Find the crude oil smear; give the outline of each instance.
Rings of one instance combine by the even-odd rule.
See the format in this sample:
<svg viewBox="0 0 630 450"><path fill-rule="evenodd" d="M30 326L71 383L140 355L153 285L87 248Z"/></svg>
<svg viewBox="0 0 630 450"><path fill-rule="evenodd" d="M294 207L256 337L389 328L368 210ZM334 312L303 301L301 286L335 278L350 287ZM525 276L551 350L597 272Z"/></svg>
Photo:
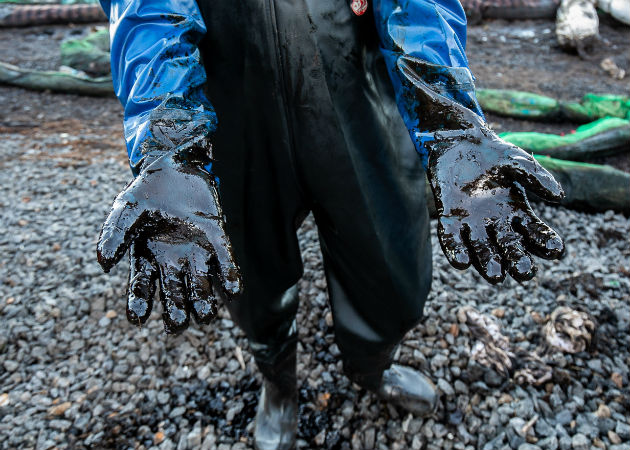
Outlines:
<svg viewBox="0 0 630 450"><path fill-rule="evenodd" d="M550 259L558 259L564 251L562 238L534 214L527 200L525 188L548 201L559 201L564 195L561 187L549 172L542 168L533 157L517 147L502 140L490 129L481 117L448 96L466 86L466 74L409 57L400 57L398 65L408 98L404 99L421 120L421 128L427 131L420 138L428 153L428 177L434 194L439 217L438 234L443 251L452 266L462 270L472 265L489 282L495 284L504 280L507 271L517 282L532 279L536 271L531 254Z"/></svg>
<svg viewBox="0 0 630 450"><path fill-rule="evenodd" d="M254 419L260 385L256 377L250 376L240 381L235 387L225 381L211 386L206 382L199 382L195 386L186 388L175 386L171 391L169 411L182 405L187 409L181 418L188 420L190 428L199 421L202 429L209 425L214 426L217 442L232 444L241 440L248 441L250 437L246 430L247 425ZM136 410L122 415L113 412L102 415L106 418L104 426L103 439L93 443L93 448L102 448L124 450L143 444L147 448L154 447L156 434L162 434L164 439L173 437L182 430L172 423L165 409L155 407L155 402L144 402ZM239 400L245 405L229 423L225 417L230 403ZM79 438L84 431L73 428L69 430L70 440L74 440L72 436Z"/></svg>
<svg viewBox="0 0 630 450"><path fill-rule="evenodd" d="M332 450L351 449L351 442L343 437L338 430L333 428L332 411L339 412L344 401L348 398L348 394L339 391L336 383L323 383L316 388L311 387L308 383L304 383L299 390L298 438L309 443L309 448L321 448ZM316 445L315 438L321 431L326 431L326 436L323 445ZM349 426L352 430L359 429L361 424L359 419L351 419Z"/></svg>
<svg viewBox="0 0 630 450"><path fill-rule="evenodd" d="M116 197L111 211L103 226L97 247L98 261L106 272L117 263L129 248L130 266L127 313L128 320L137 325L144 324L151 312L157 279L164 309L163 319L166 333L176 333L188 328L191 313L198 323L206 324L216 316L219 291L229 300L238 295L242 288L241 279L227 234L214 178L205 168L211 161L208 144L191 146L182 151L181 130L174 125L178 122L164 119L155 123L154 137L165 143L161 148L169 148L167 142L180 150L174 151L152 151L145 156L138 176ZM171 133L165 132L170 127L178 128Z"/></svg>
<svg viewBox="0 0 630 450"><path fill-rule="evenodd" d="M224 381L212 387L206 387L205 384L197 388L191 393L189 402L196 406L187 410L183 417L191 423L201 421L202 427L213 424L219 442L233 443L250 437L246 429L248 424L255 418L260 388L260 383L253 375L232 386ZM227 421L226 417L228 400L233 401L240 400L244 405L241 411L237 413L231 421Z"/></svg>
<svg viewBox="0 0 630 450"><path fill-rule="evenodd" d="M140 410L137 410L123 415L109 414L103 430L103 438L98 442L94 442L94 448L104 448L118 450L125 450L135 447L137 443L143 444L145 447L149 448L154 445L154 436L159 430L159 423L166 418L162 412L152 413L144 413ZM140 432L141 426L143 430L149 429L144 432ZM73 428L69 433L73 434Z"/></svg>

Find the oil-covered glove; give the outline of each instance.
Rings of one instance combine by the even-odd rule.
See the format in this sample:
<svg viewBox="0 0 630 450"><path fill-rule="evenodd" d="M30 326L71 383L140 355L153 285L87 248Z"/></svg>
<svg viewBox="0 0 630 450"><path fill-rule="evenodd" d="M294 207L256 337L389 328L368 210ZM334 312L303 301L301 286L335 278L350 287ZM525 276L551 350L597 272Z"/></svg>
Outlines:
<svg viewBox="0 0 630 450"><path fill-rule="evenodd" d="M441 246L450 264L459 269L465 269L472 264L487 281L494 284L504 280L506 272L519 281L531 280L536 270L530 254L549 259L558 259L564 251L563 242L556 232L536 217L527 200L525 188L546 200L559 201L564 195L562 188L552 175L539 165L532 156L519 148L500 139L487 125L481 117L447 96L448 90L459 84L443 66L436 66L411 57L401 57L398 61L398 68L403 75L408 92L414 92L413 103L423 129L433 134L432 139L425 136L423 144L428 152L427 173L434 195L439 218L438 235Z"/></svg>
<svg viewBox="0 0 630 450"><path fill-rule="evenodd" d="M163 318L166 332L172 334L188 327L191 311L199 323L208 323L217 313L217 296L231 299L241 292L241 279L225 229L224 219L215 184L216 180L206 168L212 160L211 147L202 131L205 127L203 118L196 120L196 111L157 108L148 124L150 131L144 147L144 156L139 165L139 174L116 198L111 211L103 226L97 247L98 261L107 273L129 249L130 263L127 315L130 322L139 325L145 322L151 312L156 279L159 283L160 297L164 307Z"/></svg>

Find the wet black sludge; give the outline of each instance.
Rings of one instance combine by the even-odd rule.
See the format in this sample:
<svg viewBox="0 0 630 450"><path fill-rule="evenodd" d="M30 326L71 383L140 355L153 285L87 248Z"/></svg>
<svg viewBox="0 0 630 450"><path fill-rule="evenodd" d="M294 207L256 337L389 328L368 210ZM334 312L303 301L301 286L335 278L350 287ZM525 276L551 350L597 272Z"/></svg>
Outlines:
<svg viewBox="0 0 630 450"><path fill-rule="evenodd" d="M106 272L117 263L128 249L130 262L127 314L129 321L137 325L143 324L150 315L157 281L163 306L163 320L166 333L177 333L189 327L191 313L198 323L207 324L216 316L219 291L223 298L230 300L239 294L242 288L241 279L227 234L214 178L204 167L212 161L209 144L204 143L180 150L148 152L141 165L139 174L115 199L112 210L103 226L97 249L99 263ZM186 142L188 128L177 128L177 121L162 116L155 124L162 136L169 127L174 129L167 139L172 144Z"/></svg>
<svg viewBox="0 0 630 450"><path fill-rule="evenodd" d="M471 265L489 282L495 284L503 281L507 272L517 281L527 281L535 275L536 269L531 254L552 260L559 258L564 250L562 239L535 215L528 202L526 189L549 201L559 201L564 195L561 187L548 172L539 165L532 156L517 147L502 140L488 127L483 118L472 111L464 98L459 102L447 96L452 94L456 87L461 90L468 86L473 91L472 79L464 71L430 64L410 57L400 57L399 68L411 103L418 117L422 118L422 128L433 135L424 144L428 152L428 177L434 194L439 217L438 234L443 252L453 267L464 269Z"/></svg>

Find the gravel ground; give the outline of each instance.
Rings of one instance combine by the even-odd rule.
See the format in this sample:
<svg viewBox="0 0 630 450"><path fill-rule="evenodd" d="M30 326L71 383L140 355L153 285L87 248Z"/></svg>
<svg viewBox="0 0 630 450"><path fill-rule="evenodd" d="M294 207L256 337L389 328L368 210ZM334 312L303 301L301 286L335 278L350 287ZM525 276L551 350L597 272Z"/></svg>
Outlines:
<svg viewBox="0 0 630 450"><path fill-rule="evenodd" d="M260 381L244 337L224 312L212 326L201 329L195 326L179 337L164 336L158 310L143 330L128 325L123 313L127 266L121 263L109 276L102 273L94 259L96 234L112 199L130 177L124 159L117 154L108 127L76 130L79 137L48 128L6 135L0 144L3 191L0 278L0 355L0 448L139 448L182 449L204 448L249 449L254 412ZM424 421L378 401L372 394L355 389L342 374L333 337L316 231L310 218L299 230L306 268L300 287L300 444L302 448L463 449L589 449L593 445L614 450L630 449L628 376L630 338L629 219L613 213L590 215L537 204L538 211L566 237L567 256L560 262L542 262L537 279L523 286L510 280L500 287L490 287L471 271L461 272L449 268L434 239L434 287L426 311L426 321L408 335L396 359L427 372L441 389L440 409L434 417ZM548 315L559 304L589 311L600 322L601 340L591 351L573 355L554 354L554 381L538 388L518 386L469 360L473 340L463 324L457 325L456 308L474 303L481 311L495 314L512 340L527 349L538 345L540 328L532 314ZM536 414L539 418L529 435L522 437L517 431Z"/></svg>
<svg viewBox="0 0 630 450"><path fill-rule="evenodd" d="M141 330L127 323L123 312L127 267L122 263L106 276L96 264L94 250L97 234L114 196L123 188L130 176L121 145L120 109L115 100L33 93L18 89L0 88L3 109L0 113L0 215L0 449L101 448L129 449L251 449L252 422L261 381L243 336L223 309L218 320L203 329L195 325L178 337L163 335L159 306ZM471 271L461 272L449 267L434 237L433 290L425 310L426 321L409 333L395 358L401 363L415 367L430 375L440 387L440 408L433 417L422 420L377 400L371 393L356 389L342 374L332 330L316 230L310 217L299 231L306 271L299 287L302 304L299 315L300 448L351 449L403 449L630 450L630 258L628 218L610 213L593 215L537 204L534 208L564 236L568 252L560 262L539 261L539 276L523 286L511 280L493 288ZM456 320L458 308L469 304L496 318L515 345L532 350L542 341L538 317L544 317L560 305L588 311L598 322L596 339L588 351L572 355L553 352L547 357L553 366L553 379L540 387L520 386L471 360L470 351L475 342L467 327ZM528 432L522 433L523 426L536 419ZM487 28L479 27L472 32L482 36ZM42 57L34 54L28 61L38 62ZM483 64L485 49L475 61ZM609 89L621 93L622 84ZM506 58L513 49L506 45Z"/></svg>

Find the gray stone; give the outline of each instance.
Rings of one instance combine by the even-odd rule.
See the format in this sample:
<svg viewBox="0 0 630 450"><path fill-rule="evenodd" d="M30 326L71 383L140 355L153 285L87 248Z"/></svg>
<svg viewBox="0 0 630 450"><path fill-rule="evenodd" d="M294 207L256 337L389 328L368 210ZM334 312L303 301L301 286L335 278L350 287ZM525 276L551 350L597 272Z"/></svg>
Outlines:
<svg viewBox="0 0 630 450"><path fill-rule="evenodd" d="M619 436L622 440L630 441L630 425L627 423L621 421L617 421L615 429L615 431Z"/></svg>
<svg viewBox="0 0 630 450"><path fill-rule="evenodd" d="M520 417L515 417L511 419L510 418L509 424L512 429L518 434L522 434L521 429L525 426L526 422L527 421Z"/></svg>
<svg viewBox="0 0 630 450"><path fill-rule="evenodd" d="M495 371L493 370L487 370L484 374L484 380L486 384L493 387L497 387L499 386L503 383L505 379Z"/></svg>
<svg viewBox="0 0 630 450"><path fill-rule="evenodd" d="M447 433L448 431L446 427L440 423L436 423L432 428L433 433L437 439L444 437Z"/></svg>
<svg viewBox="0 0 630 450"><path fill-rule="evenodd" d="M431 363L430 363L432 371L434 371L442 367L447 364L449 360L448 357L440 353L438 353L431 359Z"/></svg>
<svg viewBox="0 0 630 450"><path fill-rule="evenodd" d="M189 450L187 435L184 433L182 433L179 440L177 445L176 450Z"/></svg>
<svg viewBox="0 0 630 450"><path fill-rule="evenodd" d="M505 432L501 432L491 440L489 441L484 445L482 450L494 450L501 447L503 444L505 440L506 434Z"/></svg>
<svg viewBox="0 0 630 450"><path fill-rule="evenodd" d="M560 437L565 436L569 436L568 432L565 429L562 425L558 424L557 423L555 427L556 435Z"/></svg>
<svg viewBox="0 0 630 450"><path fill-rule="evenodd" d="M175 450L176 447L172 440L168 439L166 439L159 445L159 449L162 450Z"/></svg>
<svg viewBox="0 0 630 450"><path fill-rule="evenodd" d="M542 448L537 445L532 444L528 443L524 443L520 445L519 444L518 450L542 450L540 449Z"/></svg>
<svg viewBox="0 0 630 450"><path fill-rule="evenodd" d="M15 361L11 360L7 360L3 362L3 366L7 372L13 372L18 369L19 365L19 363Z"/></svg>
<svg viewBox="0 0 630 450"><path fill-rule="evenodd" d="M553 392L552 393L549 398L549 402L553 409L557 409L563 405L563 400L559 393Z"/></svg>
<svg viewBox="0 0 630 450"><path fill-rule="evenodd" d="M313 438L314 443L319 446L321 447L324 443L326 438L326 431L327 430L323 429Z"/></svg>
<svg viewBox="0 0 630 450"><path fill-rule="evenodd" d="M557 450L559 445L558 438L554 435L552 435L538 441L537 444L541 449L546 450Z"/></svg>
<svg viewBox="0 0 630 450"><path fill-rule="evenodd" d="M601 374L603 373L602 363L601 360L597 359L592 359L587 361L587 366L592 370Z"/></svg>
<svg viewBox="0 0 630 450"><path fill-rule="evenodd" d="M49 422L49 426L53 429L64 431L68 430L72 425L72 422L67 420L56 419Z"/></svg>
<svg viewBox="0 0 630 450"><path fill-rule="evenodd" d="M540 437L555 436L556 433L553 427L543 418L539 418L535 424L535 428L536 435Z"/></svg>
<svg viewBox="0 0 630 450"><path fill-rule="evenodd" d="M620 444L612 445L607 449L610 450L630 450L630 443L624 443Z"/></svg>
<svg viewBox="0 0 630 450"><path fill-rule="evenodd" d="M86 430L88 424L91 418L91 417L90 413L80 414L75 420L74 423L74 427L80 430Z"/></svg>
<svg viewBox="0 0 630 450"><path fill-rule="evenodd" d="M201 445L202 441L202 437L200 425L196 425L188 435L187 438L187 444L188 448L193 449L198 449Z"/></svg>
<svg viewBox="0 0 630 450"><path fill-rule="evenodd" d="M174 409L170 412L169 417L174 418L182 416L186 410L186 408L182 406L177 406L179 407L172 408Z"/></svg>
<svg viewBox="0 0 630 450"><path fill-rule="evenodd" d="M614 430L616 426L616 422L614 419L608 418L598 418L597 423L598 428L600 432L600 433L605 435L609 430Z"/></svg>
<svg viewBox="0 0 630 450"><path fill-rule="evenodd" d="M567 425L568 424L573 420L573 416L570 411L566 410L561 410L555 417L556 423L563 425Z"/></svg>
<svg viewBox="0 0 630 450"><path fill-rule="evenodd" d="M374 428L369 428L363 432L363 440L365 447L366 450L371 450L374 448L375 442L376 432Z"/></svg>
<svg viewBox="0 0 630 450"><path fill-rule="evenodd" d="M590 423L584 423L577 428L577 432L583 434L591 439L596 438L599 434L599 429L597 426Z"/></svg>
<svg viewBox="0 0 630 450"><path fill-rule="evenodd" d="M160 391L157 395L157 400L160 404L164 404L168 403L170 398L170 394L168 392Z"/></svg>
<svg viewBox="0 0 630 450"><path fill-rule="evenodd" d="M453 388L445 379L441 378L438 380L437 387L447 396L451 396L455 395L455 392Z"/></svg>
<svg viewBox="0 0 630 450"><path fill-rule="evenodd" d="M558 441L559 447L560 450L568 450L572 448L572 439L568 435L564 435L560 437Z"/></svg>
<svg viewBox="0 0 630 450"><path fill-rule="evenodd" d="M515 414L519 417L524 418L522 419L527 419L531 418L534 414L534 405L531 399L525 398L516 403L515 409Z"/></svg>
<svg viewBox="0 0 630 450"><path fill-rule="evenodd" d="M509 428L506 434L508 440L509 446L513 449L514 449L518 448L521 444L525 443L525 438L520 434Z"/></svg>
<svg viewBox="0 0 630 450"><path fill-rule="evenodd" d="M590 448L590 440L584 435L580 433L576 433L572 438L571 441L572 449L575 450L589 450Z"/></svg>
<svg viewBox="0 0 630 450"><path fill-rule="evenodd" d="M456 380L454 383L454 388L457 393L462 394L468 394L468 385L460 380Z"/></svg>

